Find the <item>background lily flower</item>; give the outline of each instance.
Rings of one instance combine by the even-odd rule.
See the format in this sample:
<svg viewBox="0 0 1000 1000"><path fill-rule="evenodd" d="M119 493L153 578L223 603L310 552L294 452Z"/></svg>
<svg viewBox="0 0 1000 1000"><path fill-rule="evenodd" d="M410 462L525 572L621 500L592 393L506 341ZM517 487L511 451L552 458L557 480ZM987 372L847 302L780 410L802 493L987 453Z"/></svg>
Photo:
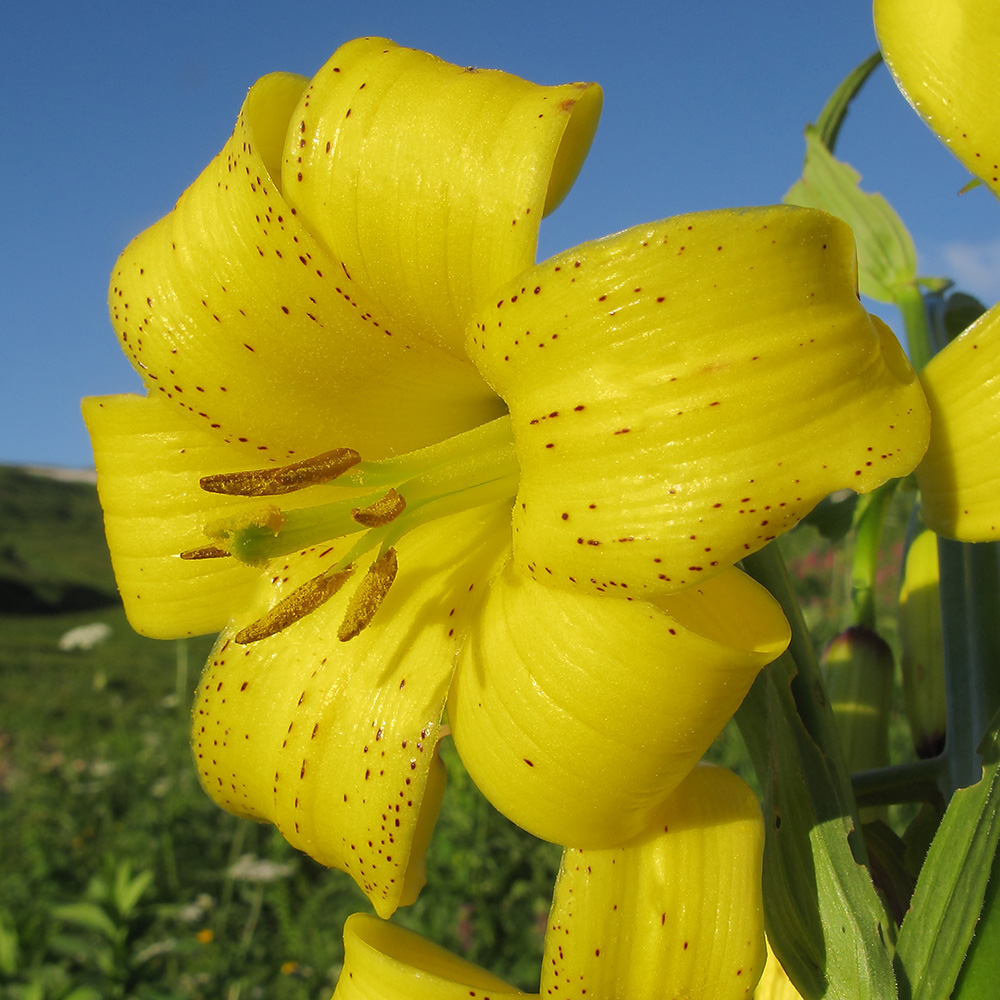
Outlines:
<svg viewBox="0 0 1000 1000"><path fill-rule="evenodd" d="M733 565L790 527L827 493L845 486L864 491L911 469L927 444L927 413L921 389L892 335L858 303L851 231L827 214L784 207L693 215L635 228L533 265L538 220L569 189L595 130L601 94L593 84L543 88L497 72L464 70L379 38L346 44L311 81L276 73L252 88L229 143L167 216L127 247L112 278L112 321L149 391L86 401L112 555L129 618L140 632L163 637L223 629L197 692L194 746L204 788L227 810L276 823L291 843L354 876L383 916L414 897L422 882L422 851L440 803L439 724L447 699L458 748L488 796L540 837L587 848L615 846L639 834L739 704L757 672L786 646L787 626L774 600Z"/></svg>
<svg viewBox="0 0 1000 1000"><path fill-rule="evenodd" d="M764 965L765 949L761 896L762 820L754 794L731 772L703 765L691 773L658 812L651 827L634 842L615 849L592 852L568 849L564 854L546 932L539 996L599 1000L675 997L743 1000L751 994ZM345 925L345 962L334 996L340 1000L457 1000L471 996L500 997L522 994L494 976L406 930L357 913Z"/></svg>
<svg viewBox="0 0 1000 1000"><path fill-rule="evenodd" d="M801 995L789 978L773 952L768 941L767 946L767 957L764 969L753 995L753 1000L804 1000Z"/></svg>
<svg viewBox="0 0 1000 1000"><path fill-rule="evenodd" d="M875 0L875 25L885 60L903 94L959 160L996 194L1000 192L1000 106L996 100L998 55L1000 51L1000 8L991 0ZM995 306L930 361L921 375L932 414L932 436L926 456L918 471L925 521L938 533L964 541L982 541L1000 538L1000 310Z"/></svg>

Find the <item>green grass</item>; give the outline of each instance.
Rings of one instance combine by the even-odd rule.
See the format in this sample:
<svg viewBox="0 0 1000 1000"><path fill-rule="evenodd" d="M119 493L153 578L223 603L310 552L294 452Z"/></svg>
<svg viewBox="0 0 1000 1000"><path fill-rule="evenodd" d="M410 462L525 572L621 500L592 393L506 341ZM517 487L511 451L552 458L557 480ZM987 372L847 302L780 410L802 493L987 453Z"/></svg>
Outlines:
<svg viewBox="0 0 1000 1000"><path fill-rule="evenodd" d="M342 962L342 924L348 913L371 908L349 876L322 868L290 847L272 828L242 821L220 811L200 790L188 747L189 700L212 639L157 643L132 633L115 599L95 489L0 469L4 515L0 533L0 586L16 587L31 612L0 617L0 701L0 997L87 1000L93 997L181 998L238 997L329 998ZM446 740L449 786L428 864L428 886L415 905L398 914L397 920L525 988L536 988L544 922L560 851L517 830L481 798ZM113 629L108 641L90 650L60 651L57 641L69 628L102 621ZM228 870L245 853L274 862L283 874L268 883L233 879ZM86 582L104 606L71 611L75 586Z"/></svg>
<svg viewBox="0 0 1000 1000"><path fill-rule="evenodd" d="M17 935L19 956L4 968L0 949L0 996L28 996L15 985L51 980L44 997L62 997L78 986L93 985L104 996L169 997L255 996L255 987L274 997L329 997L342 961L341 928L348 913L371 908L346 874L325 870L289 847L273 829L238 820L218 810L199 788L188 748L188 699L176 696L185 656L195 666L207 651L207 642L157 643L132 634L119 608L100 613L5 618L2 807L0 814L0 903ZM428 866L429 888L399 920L527 988L536 985L544 921L559 851L518 831L480 798L449 747L445 749L451 779ZM108 643L88 652L61 653L55 644L64 629L94 619L109 623L115 631ZM126 942L117 958L96 923L55 919L62 906L86 901L103 908ZM106 890L126 864L131 875L150 872L148 887L131 913L118 913ZM285 866L287 874L260 886L227 877L227 871L245 853ZM194 671L179 685L186 691L194 682Z"/></svg>

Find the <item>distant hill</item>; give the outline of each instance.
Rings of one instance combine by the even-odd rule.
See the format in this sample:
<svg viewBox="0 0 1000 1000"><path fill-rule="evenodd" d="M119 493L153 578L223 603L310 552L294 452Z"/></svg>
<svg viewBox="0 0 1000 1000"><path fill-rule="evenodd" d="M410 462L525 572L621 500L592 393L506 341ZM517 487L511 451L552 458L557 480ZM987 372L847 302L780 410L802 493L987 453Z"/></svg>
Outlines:
<svg viewBox="0 0 1000 1000"><path fill-rule="evenodd" d="M0 614L43 614L104 607L120 603L104 535L102 514L92 477L70 471L0 466Z"/></svg>

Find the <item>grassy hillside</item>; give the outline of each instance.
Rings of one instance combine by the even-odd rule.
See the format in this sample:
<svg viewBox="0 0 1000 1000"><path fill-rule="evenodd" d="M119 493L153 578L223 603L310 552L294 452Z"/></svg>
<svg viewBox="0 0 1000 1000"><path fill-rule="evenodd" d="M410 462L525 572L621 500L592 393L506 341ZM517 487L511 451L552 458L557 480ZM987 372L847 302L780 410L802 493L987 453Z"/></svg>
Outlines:
<svg viewBox="0 0 1000 1000"><path fill-rule="evenodd" d="M14 467L0 467L0 611L21 613L66 611L105 607L118 603L111 565L104 539L102 517L95 486L85 482L65 481Z"/></svg>

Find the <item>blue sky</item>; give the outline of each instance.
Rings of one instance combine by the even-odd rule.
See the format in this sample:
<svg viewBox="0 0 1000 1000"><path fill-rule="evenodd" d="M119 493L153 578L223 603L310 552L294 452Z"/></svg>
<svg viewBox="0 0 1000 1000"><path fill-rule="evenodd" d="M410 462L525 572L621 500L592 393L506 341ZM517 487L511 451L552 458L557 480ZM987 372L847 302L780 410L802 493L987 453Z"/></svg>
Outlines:
<svg viewBox="0 0 1000 1000"><path fill-rule="evenodd" d="M307 0L291 5L180 0L170 3L33 1L6 9L0 51L0 178L2 182L0 296L4 312L0 330L0 462L86 466L92 461L77 402L82 395L139 390L139 383L117 346L106 314L107 279L117 255L131 237L161 216L227 139L247 88L258 77L277 68L311 75L343 40L376 33L465 65L501 68L543 83L596 79L605 89L604 116L590 157L570 198L543 226L540 256L642 222L686 211L777 202L800 172L803 130L842 77L876 48L868 0L751 3L728 0L621 2L550 3L545 0L367 0L362 4ZM881 191L896 207L916 239L922 274L947 274L991 303L1000 297L1000 211L984 189L957 197L967 175L909 110L882 67L866 88L842 131L838 153L862 171L866 188Z"/></svg>

